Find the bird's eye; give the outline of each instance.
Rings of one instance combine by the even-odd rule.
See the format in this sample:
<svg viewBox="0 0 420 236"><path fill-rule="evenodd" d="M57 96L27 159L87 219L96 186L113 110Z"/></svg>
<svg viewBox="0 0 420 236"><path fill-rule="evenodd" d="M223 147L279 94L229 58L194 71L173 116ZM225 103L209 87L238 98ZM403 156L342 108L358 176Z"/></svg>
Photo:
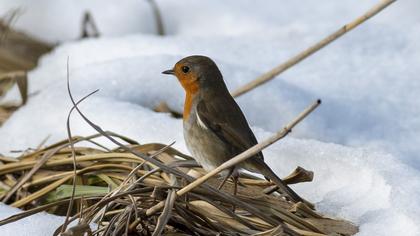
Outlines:
<svg viewBox="0 0 420 236"><path fill-rule="evenodd" d="M182 69L183 73L185 73L185 74L189 72L190 70L191 69L187 66L184 66L180 69Z"/></svg>

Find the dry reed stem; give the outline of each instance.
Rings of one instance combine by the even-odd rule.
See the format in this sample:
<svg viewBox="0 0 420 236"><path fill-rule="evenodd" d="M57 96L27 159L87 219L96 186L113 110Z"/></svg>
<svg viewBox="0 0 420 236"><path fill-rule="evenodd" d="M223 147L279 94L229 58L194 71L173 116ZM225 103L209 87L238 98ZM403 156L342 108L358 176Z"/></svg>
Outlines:
<svg viewBox="0 0 420 236"><path fill-rule="evenodd" d="M82 24L81 28L82 30L80 38L88 38L93 37L93 38L101 36L100 35L100 33L93 17L89 11L86 11L83 16Z"/></svg>
<svg viewBox="0 0 420 236"><path fill-rule="evenodd" d="M345 34L372 17L388 6L397 0L383 0L373 7L364 14L360 16L351 22L345 25L330 35L303 51L294 56L285 62L272 69L254 80L248 83L243 86L232 92L232 97L237 97L273 79L280 74L308 57L332 42Z"/></svg>
<svg viewBox="0 0 420 236"><path fill-rule="evenodd" d="M160 12L159 8L155 0L147 0L148 1L152 9L156 24L157 34L161 36L164 36L165 34L164 26L163 23L162 16Z"/></svg>
<svg viewBox="0 0 420 236"><path fill-rule="evenodd" d="M22 105L26 103L28 96L28 82L27 75L25 71L18 70L16 71L8 72L4 73L0 73L0 96L2 96L15 84L17 84L21 97L21 103Z"/></svg>

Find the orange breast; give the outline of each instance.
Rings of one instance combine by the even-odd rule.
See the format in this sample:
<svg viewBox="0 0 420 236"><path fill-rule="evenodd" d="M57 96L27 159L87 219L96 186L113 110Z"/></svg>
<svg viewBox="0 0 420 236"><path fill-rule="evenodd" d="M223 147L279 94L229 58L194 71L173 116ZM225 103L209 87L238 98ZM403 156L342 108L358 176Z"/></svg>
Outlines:
<svg viewBox="0 0 420 236"><path fill-rule="evenodd" d="M184 112L183 116L184 120L187 120L190 115L192 105L194 97L198 91L198 84L196 83L192 83L195 85L190 85L189 87L185 86L184 86L186 94L185 97L184 108Z"/></svg>
<svg viewBox="0 0 420 236"><path fill-rule="evenodd" d="M193 98L192 100L192 95L189 93L187 93L185 99L184 106L183 119L186 120L189 118L190 111L191 111L192 102Z"/></svg>
<svg viewBox="0 0 420 236"><path fill-rule="evenodd" d="M199 89L198 83L196 82L192 82L194 83L188 83L183 84L183 86L186 92L186 95L184 105L183 119L186 120L188 119L191 111L193 100L194 96L195 96Z"/></svg>

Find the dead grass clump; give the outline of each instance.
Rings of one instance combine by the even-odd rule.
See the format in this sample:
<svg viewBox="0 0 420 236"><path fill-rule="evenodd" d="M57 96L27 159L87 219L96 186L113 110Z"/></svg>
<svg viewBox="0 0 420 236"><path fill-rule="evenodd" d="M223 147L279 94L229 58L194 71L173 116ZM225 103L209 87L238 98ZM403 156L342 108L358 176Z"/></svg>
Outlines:
<svg viewBox="0 0 420 236"><path fill-rule="evenodd" d="M53 46L20 32L14 30L11 26L17 19L21 13L19 9L8 12L5 16L0 18L0 98L2 98L16 83L21 95L21 103L15 104L1 102L0 107L0 126L21 106L26 103L28 96L28 91L27 86L28 82L26 72L27 71L35 67L40 56L51 50Z"/></svg>
<svg viewBox="0 0 420 236"><path fill-rule="evenodd" d="M120 148L110 149L94 140L102 135L94 135L87 137L73 137L73 143L90 143L90 147L75 147L77 169L75 195L70 221L78 221L77 226L68 228L63 235L82 235L86 233L94 235L157 235L161 234L178 235L215 235L219 233L230 235L351 235L357 232L357 228L349 222L326 217L302 203L291 203L276 193L269 195L262 193L273 184L257 177L243 174L240 178L240 184L237 197L232 195L233 184L229 181L219 192L216 188L221 180L213 177L208 182L192 190L183 196L177 197L175 191L180 189L186 183L185 179L165 171L150 162L146 162L135 155ZM7 224L44 210L55 215L65 215L72 195L73 165L70 143L66 140L44 148L28 152L17 159L0 156L0 199L11 206L18 207L27 211L0 221L0 225ZM107 134L124 142L126 147L137 152L143 153L168 167L197 178L204 173L190 157L168 146L161 144L140 144L128 138L108 132ZM311 180L311 172L299 168L284 180L289 184ZM151 215L147 212L163 200L164 208ZM92 223L96 223L95 227L88 227ZM237 206L233 212L232 205Z"/></svg>
<svg viewBox="0 0 420 236"><path fill-rule="evenodd" d="M39 57L52 49L53 45L41 41L21 32L14 30L11 26L18 18L22 11L18 9L11 11L0 19L0 73L10 72L20 70L27 71L35 67Z"/></svg>

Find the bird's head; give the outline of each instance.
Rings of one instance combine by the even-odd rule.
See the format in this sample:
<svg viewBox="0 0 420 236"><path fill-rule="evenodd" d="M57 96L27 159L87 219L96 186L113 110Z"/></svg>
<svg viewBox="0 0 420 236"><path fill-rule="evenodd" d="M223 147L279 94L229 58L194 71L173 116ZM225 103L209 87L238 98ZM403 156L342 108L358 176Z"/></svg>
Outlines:
<svg viewBox="0 0 420 236"><path fill-rule="evenodd" d="M217 90L220 84L224 84L221 74L216 64L208 57L204 56L195 55L193 56L185 57L176 63L173 69L168 70L161 72L164 74L168 74L175 75L187 93L194 94L199 91L213 90Z"/></svg>

